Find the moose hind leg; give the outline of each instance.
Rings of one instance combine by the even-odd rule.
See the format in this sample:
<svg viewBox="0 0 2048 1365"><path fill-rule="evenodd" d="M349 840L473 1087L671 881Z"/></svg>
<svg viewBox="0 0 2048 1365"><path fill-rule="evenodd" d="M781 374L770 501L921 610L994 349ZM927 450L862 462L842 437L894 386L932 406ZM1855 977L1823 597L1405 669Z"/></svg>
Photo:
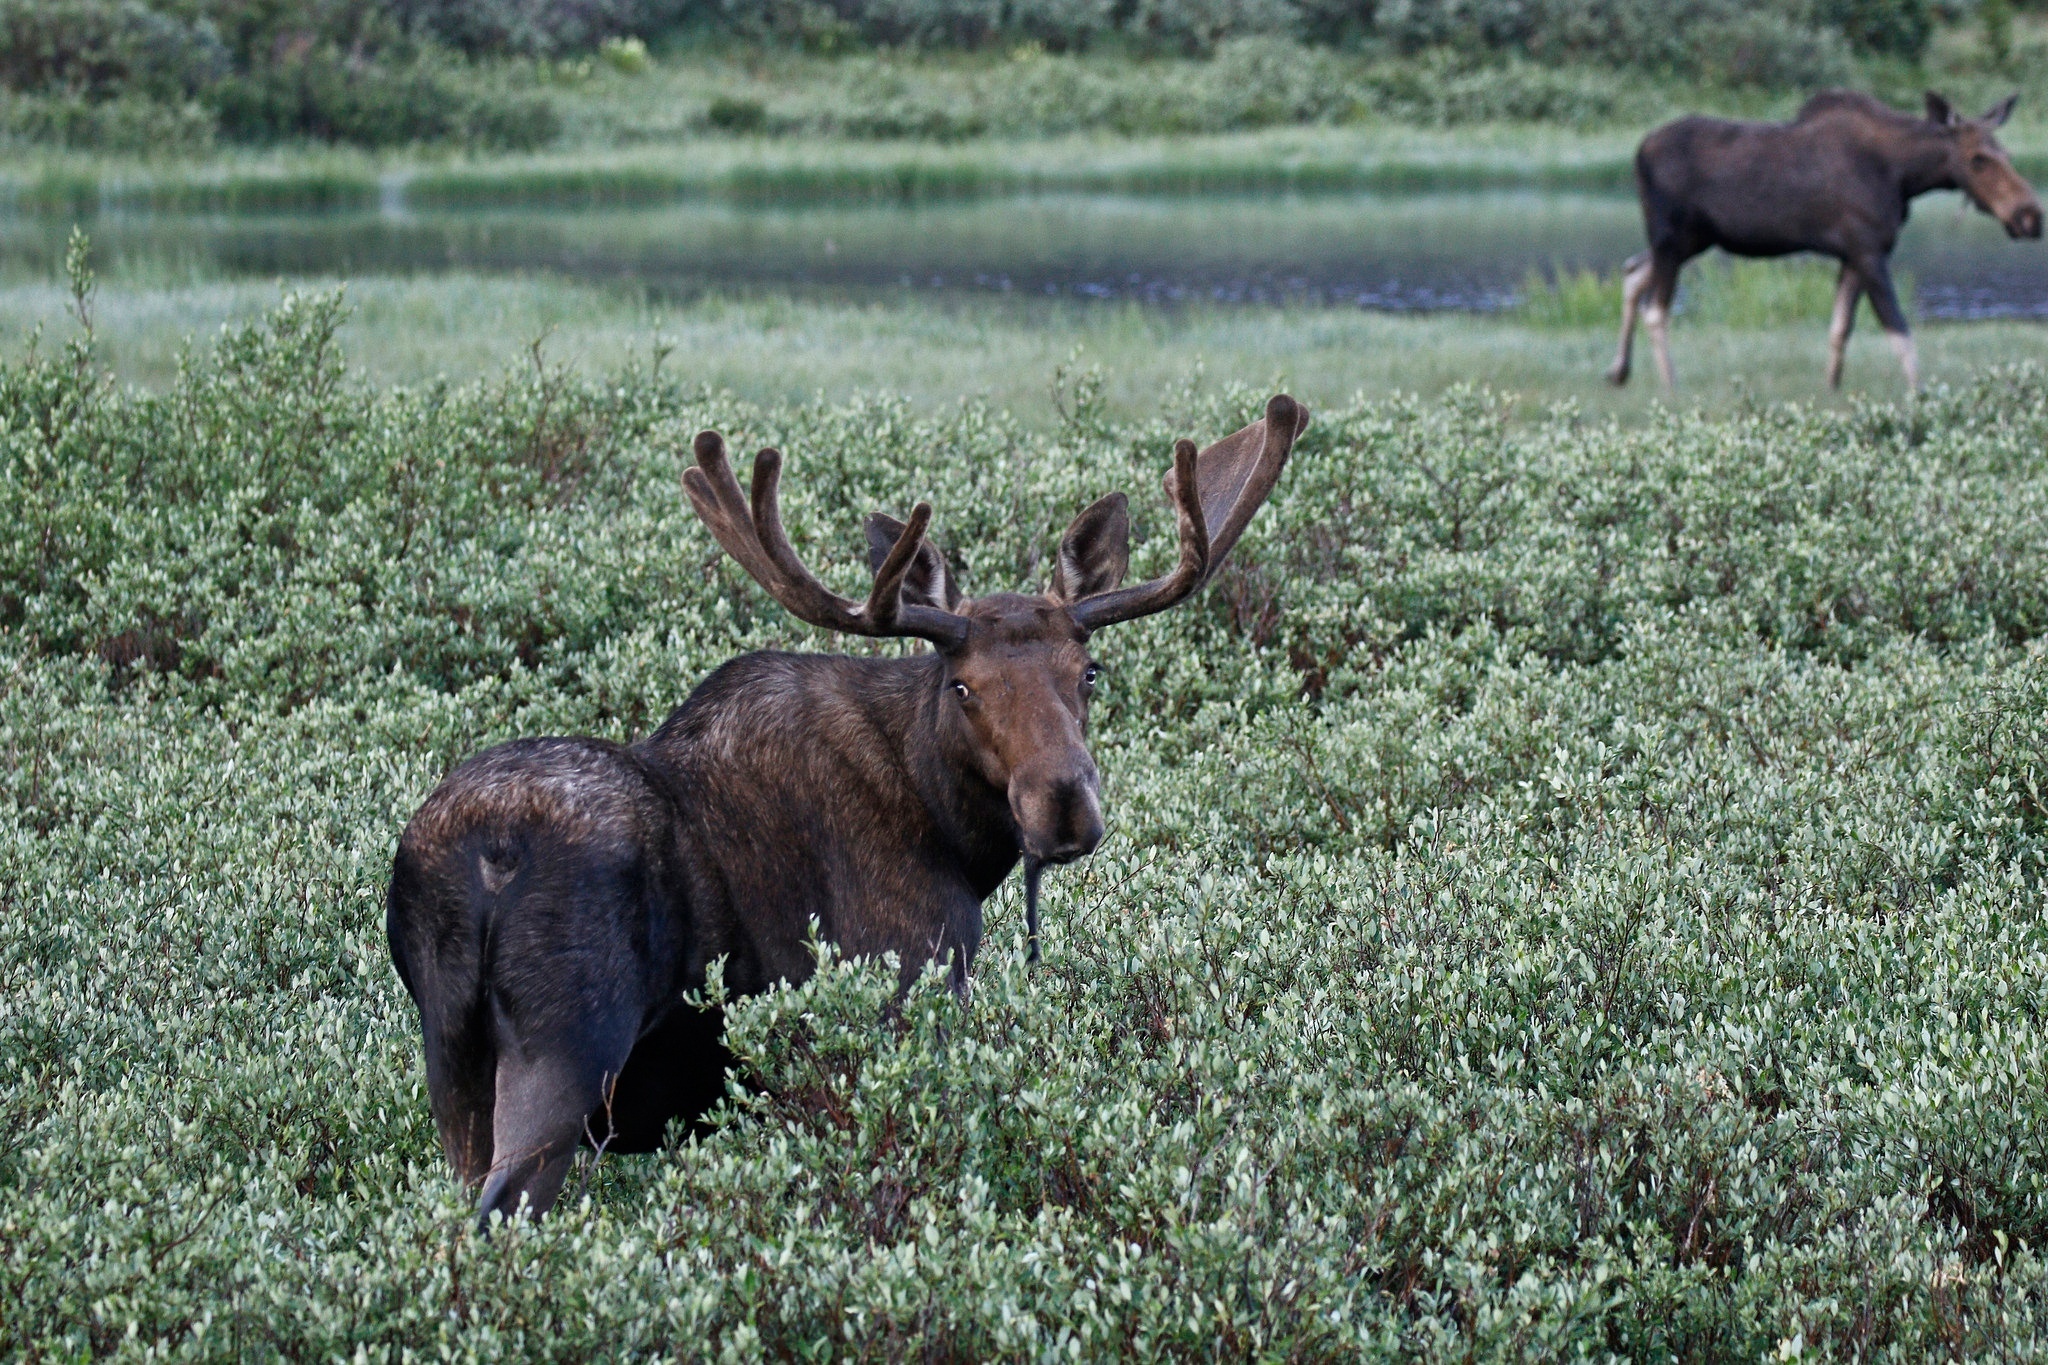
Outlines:
<svg viewBox="0 0 2048 1365"><path fill-rule="evenodd" d="M1617 354L1605 377L1616 386L1625 385L1630 377L1633 340L1643 293L1652 276L1652 256L1644 251L1629 259L1624 268L1621 326Z"/></svg>
<svg viewBox="0 0 2048 1365"><path fill-rule="evenodd" d="M1900 363L1909 389L1919 389L1917 350L1905 315L1889 273L1888 264L1882 257L1859 268L1872 305Z"/></svg>
<svg viewBox="0 0 2048 1365"><path fill-rule="evenodd" d="M543 1215L556 1200L594 1112L603 1114L631 1049L635 1030L621 1019L586 1019L580 1028L519 1047L501 1010L493 1121L493 1149L489 1176L480 1199L479 1220L486 1227L493 1212L509 1216L523 1207L530 1217ZM606 1133L594 1134L601 1143Z"/></svg>
<svg viewBox="0 0 2048 1365"><path fill-rule="evenodd" d="M1863 288L1861 278L1853 267L1845 262L1840 271L1829 332L1830 356L1827 373L1827 381L1830 389L1839 388L1844 365L1846 349L1852 332L1856 310Z"/></svg>

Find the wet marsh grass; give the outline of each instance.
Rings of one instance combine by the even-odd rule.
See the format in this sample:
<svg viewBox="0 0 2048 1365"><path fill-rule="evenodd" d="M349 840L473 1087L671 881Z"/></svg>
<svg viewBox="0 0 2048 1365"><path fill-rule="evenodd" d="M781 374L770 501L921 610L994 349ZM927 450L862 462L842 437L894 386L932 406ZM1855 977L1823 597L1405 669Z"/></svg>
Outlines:
<svg viewBox="0 0 2048 1365"><path fill-rule="evenodd" d="M657 203L694 196L757 203L857 200L917 201L1055 190L1172 194L1261 191L1400 190L1529 186L1563 189L1612 189L1628 185L1632 134L1582 134L1537 126L1489 126L1452 133L1391 125L1297 128L1183 137L984 138L960 142L708 135L676 143L497 156L403 153L379 157L339 149L230 152L188 163L72 155L25 156L0 169L0 205L18 212L71 216L109 211L226 212L356 207L578 206Z"/></svg>
<svg viewBox="0 0 2048 1365"><path fill-rule="evenodd" d="M1807 255L1780 260L1747 260L1716 253L1689 264L1681 275L1674 314L1686 324L1743 330L1818 325L1824 328L1831 316L1839 268L1835 262ZM1621 290L1620 273L1579 269L1529 273L1513 317L1530 327L1559 330L1618 325ZM1894 271L1894 280L1903 298L1912 299L1914 282L1909 271ZM1865 299L1861 321L1872 322Z"/></svg>
<svg viewBox="0 0 2048 1365"><path fill-rule="evenodd" d="M460 381L499 372L539 339L550 362L595 375L666 350L665 371L767 403L886 391L933 412L979 396L1040 426L1058 421L1047 390L1055 370L1100 368L1103 400L1120 418L1154 412L1163 395L1231 383L1285 382L1311 404L1404 392L1431 395L1474 382L1517 395L1516 412L1532 419L1557 401L1641 421L1669 404L1710 409L1782 399L1828 403L1898 396L1897 371L1875 327L1858 328L1842 395L1826 395L1821 384L1830 283L1794 267L1789 282L1764 269L1701 273L1699 312L1680 315L1672 335L1681 388L1669 400L1649 382L1616 391L1599 378L1611 354L1619 289L1584 276L1567 279L1549 313L1393 315L1343 308L1274 307L1149 309L1136 305L945 299L910 292L859 297L727 295L669 304L627 287L469 275L358 280L347 285L352 312L343 330L351 363L376 381L416 386L441 376ZM204 351L223 324L257 318L277 302L276 284L209 280L154 265L101 284L102 357L121 380L160 389L172 382L188 343ZM2048 335L2037 323L1929 324L1918 329L1928 375L1935 384L1992 363L2044 357ZM55 284L22 279L0 284L0 350L16 355L39 324L47 348L66 335L65 295Z"/></svg>

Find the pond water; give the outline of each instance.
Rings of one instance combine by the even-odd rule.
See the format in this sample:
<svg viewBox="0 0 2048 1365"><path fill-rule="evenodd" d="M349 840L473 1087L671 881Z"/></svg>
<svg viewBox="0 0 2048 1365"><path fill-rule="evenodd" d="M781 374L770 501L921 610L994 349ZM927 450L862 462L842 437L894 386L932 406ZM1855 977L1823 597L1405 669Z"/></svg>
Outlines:
<svg viewBox="0 0 2048 1365"><path fill-rule="evenodd" d="M1529 272L1588 267L1610 273L1643 243L1633 198L1569 193L1491 191L1466 193L1157 197L1054 195L910 205L761 207L697 201L643 209L414 211L395 195L377 210L246 216L103 214L90 224L100 259L118 273L183 277L365 276L449 272L542 272L575 279L635 281L659 298L682 299L709 291L983 294L1134 301L1155 305L1302 302L1392 310L1494 310L1513 305ZM1918 315L1949 318L2048 317L2048 245L2008 241L1995 223L1947 194L1921 200L1894 262L1914 279ZM54 271L70 224L50 218L0 217L0 268Z"/></svg>

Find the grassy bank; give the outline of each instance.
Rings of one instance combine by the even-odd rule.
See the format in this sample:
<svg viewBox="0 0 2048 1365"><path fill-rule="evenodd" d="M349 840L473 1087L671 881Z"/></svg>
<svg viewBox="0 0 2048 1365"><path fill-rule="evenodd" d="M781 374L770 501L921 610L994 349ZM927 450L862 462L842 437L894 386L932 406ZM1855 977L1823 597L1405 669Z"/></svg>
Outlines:
<svg viewBox="0 0 2048 1365"><path fill-rule="evenodd" d="M0 364L0 1335L15 1356L603 1358L1215 1358L1919 1358L2026 1355L2048 1335L2048 817L2047 385L2038 369L1987 371L1921 404L1510 425L1489 399L1325 404L1233 564L1195 604L1100 636L1108 673L1094 731L1112 836L1091 860L1049 878L1046 962L1026 969L1015 892L997 898L971 1008L928 982L893 1030L876 1026L894 972L842 965L734 1012L733 1037L760 1086L711 1137L656 1156L587 1162L549 1222L477 1239L435 1148L411 1009L383 951L380 895L396 830L452 760L511 734L642 734L718 659L761 644L817 645L725 562L677 494L677 446L704 423L788 450L791 534L834 583L858 581L861 513L925 497L972 590L1038 585L1056 528L1104 489L1133 491L1141 573L1166 563L1156 490L1171 436L1232 429L1264 390L1188 395L1127 420L1080 400L1055 434L975 406L925 413L885 399L761 405L698 389L679 364L590 378L520 370L475 386L390 388L348 377L330 309L295 300L268 323L232 332L159 396L99 384L90 353Z"/></svg>
<svg viewBox="0 0 2048 1365"><path fill-rule="evenodd" d="M1516 396L1516 412L1532 418L1558 400L1640 421L1669 403L1721 411L1742 403L1785 400L1832 403L1898 396L1897 364L1867 316L1852 347L1843 395L1821 389L1830 280L1781 267L1732 275L1702 267L1672 337L1682 388L1669 399L1641 375L1621 392L1599 379L1612 354L1619 291L1584 277L1515 316L1396 316L1343 308L1183 308L933 300L911 293L891 302L732 296L673 305L649 302L636 291L544 280L461 277L362 280L346 286L351 310L342 332L352 364L375 382L416 385L438 375L461 382L527 362L527 343L542 339L545 362L589 377L650 360L661 347L664 373L770 404L887 391L930 413L976 397L1041 428L1058 420L1048 395L1055 373L1096 371L1103 403L1122 420L1156 410L1164 395L1231 382L1285 382L1307 401L1324 404L1400 392L1434 395L1460 384L1484 383ZM101 286L102 357L120 379L162 390L172 384L188 344L203 352L224 323L254 320L277 301L274 284L201 282ZM1919 330L1924 368L1933 383L1957 382L1987 365L2043 356L2041 327L2026 322L1927 325ZM63 290L49 284L0 285L0 335L13 355L40 324L46 351L71 333Z"/></svg>
<svg viewBox="0 0 2048 1365"><path fill-rule="evenodd" d="M1057 190L1176 194L1257 190L1407 189L1531 185L1589 188L1627 187L1635 138L1627 134L1586 135L1540 127L1493 126L1459 135L1391 125L1338 129L1289 129L1193 137L1070 137L1021 141L986 139L963 144L717 136L633 149L475 158L403 156L384 158L333 150L247 153L180 165L55 156L21 161L0 174L0 200L18 212L74 216L116 211L221 212L365 207L632 204L699 196L753 202L847 199L913 200Z"/></svg>
<svg viewBox="0 0 2048 1365"><path fill-rule="evenodd" d="M694 196L754 203L848 200L915 201L1061 190L1145 194L1374 190L1384 191L1518 187L1629 191L1640 128L1584 133L1539 126L1499 125L1452 132L1387 124L1332 129L1288 129L1179 138L1077 137L950 144L715 136L672 147L470 158L369 155L329 150L252 153L183 164L53 156L20 160L0 173L0 205L21 213L76 217L108 212L244 212L383 207L587 206L655 203ZM2003 135L2021 172L2048 182L2048 125L2024 123Z"/></svg>

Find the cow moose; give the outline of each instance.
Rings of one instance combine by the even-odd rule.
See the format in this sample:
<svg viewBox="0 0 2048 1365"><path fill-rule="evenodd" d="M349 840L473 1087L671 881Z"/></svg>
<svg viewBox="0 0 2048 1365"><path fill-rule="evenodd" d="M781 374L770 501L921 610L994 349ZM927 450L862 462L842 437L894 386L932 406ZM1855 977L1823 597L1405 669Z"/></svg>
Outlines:
<svg viewBox="0 0 2048 1365"><path fill-rule="evenodd" d="M1838 387L1859 296L1867 293L1912 388L1918 388L1917 353L1890 274L1889 259L1914 198L1935 189L1960 189L1977 208L1997 218L2012 239L2042 237L2042 206L1994 136L2015 105L2016 94L1974 119L1961 116L1940 94L1927 93L1925 119L1904 115L1861 93L1835 89L1815 95L1790 123L1741 122L1701 116L1680 118L1651 132L1638 148L1634 172L1650 247L1625 265L1619 350L1607 376L1616 386L1627 383L1638 311L1649 329L1662 384L1673 386L1667 323L1679 272L1685 263L1716 245L1740 257L1775 257L1808 250L1841 262L1830 332L1829 386Z"/></svg>
<svg viewBox="0 0 2048 1365"><path fill-rule="evenodd" d="M1095 630L1174 607L1212 578L1279 477L1309 412L1284 393L1269 400L1263 417L1203 451L1179 440L1165 487L1178 527L1178 559L1163 577L1126 587L1130 519L1124 493L1108 494L1081 512L1063 535L1046 591L966 599L927 531L932 509L920 502L906 524L876 512L864 524L874 579L864 602L835 595L799 560L780 522L780 453L761 450L744 493L717 432L700 433L683 483L718 543L785 609L811 625L856 636L920 638L934 648L895 659L757 651L722 664L649 737L628 746L583 737L517 740L486 751L452 771L409 821L397 845L386 905L392 960L420 1012L431 1106L446 1156L465 1183L482 1186L479 1214L546 1211L558 1195L579 1139L617 1151L653 1150L671 1121L696 1119L724 1090L721 1016L686 1002L718 958L734 995L803 980L814 967L809 927L850 955L897 954L904 987L932 960L949 961L951 988L964 999L982 932L982 907L1023 855L1035 891L1037 868L1086 856L1104 836L1099 774L1084 738L1099 667L1087 648Z"/></svg>

